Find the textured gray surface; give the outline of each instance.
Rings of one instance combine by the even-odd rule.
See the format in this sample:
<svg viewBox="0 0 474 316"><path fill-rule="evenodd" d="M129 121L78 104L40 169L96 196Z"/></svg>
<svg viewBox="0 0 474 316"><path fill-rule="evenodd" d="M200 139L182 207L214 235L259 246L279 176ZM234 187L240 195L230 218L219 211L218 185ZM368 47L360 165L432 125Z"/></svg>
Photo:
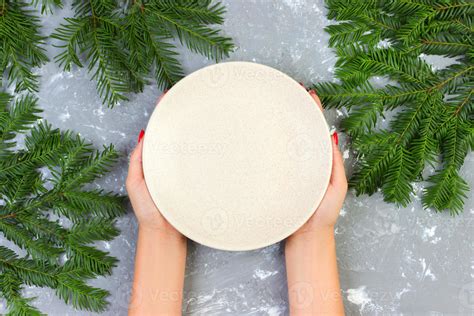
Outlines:
<svg viewBox="0 0 474 316"><path fill-rule="evenodd" d="M338 259L346 312L350 315L402 314L415 315L440 314L474 315L474 253L472 239L474 220L474 201L472 197L467 201L464 213L456 218L422 209L419 197L423 185L419 185L413 203L402 209L384 203L380 195L356 197L350 192L336 229ZM284 0L278 1L228 0L225 31L235 39L239 49L229 59L260 62L281 70L303 82L333 79L334 54L327 47L328 36L322 29L328 22L322 0ZM218 251L190 243L186 275L186 296L183 307L186 315L288 315L287 296L283 249L280 244L256 251L235 253ZM98 145L114 143L125 157L134 147L139 130L145 127L160 91L152 87L111 110L103 106L96 94L94 84L83 69L62 73L56 64L51 62L38 71L42 78L40 101L46 119L58 127L72 129ZM112 242L99 244L121 260L111 277L92 282L111 291L110 308L104 315L125 315L132 277L136 235L136 222L131 212L118 222L123 234ZM26 294L39 296L35 304L43 311L51 315L88 315L65 305L48 290L29 288ZM123 193L128 161L124 158L111 175L100 183L101 187ZM211 63L202 57L185 52L182 57L187 73ZM67 7L54 16L45 17L46 34L59 24L61 16L71 15ZM471 153L464 165L463 174L470 185L474 187L474 158ZM347 169L351 170L353 156L341 140ZM325 113L330 124L336 125L343 114L332 111ZM57 50L50 46L49 55L53 57ZM441 68L442 61L435 59L434 64Z"/></svg>

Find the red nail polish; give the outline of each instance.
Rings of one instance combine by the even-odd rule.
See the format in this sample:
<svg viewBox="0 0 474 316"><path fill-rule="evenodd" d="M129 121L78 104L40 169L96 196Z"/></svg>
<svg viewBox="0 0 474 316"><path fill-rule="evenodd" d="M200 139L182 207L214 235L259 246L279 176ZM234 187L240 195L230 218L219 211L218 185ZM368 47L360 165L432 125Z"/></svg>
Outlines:
<svg viewBox="0 0 474 316"><path fill-rule="evenodd" d="M139 134L137 142L140 143L140 142L144 136L145 132L143 129L142 129Z"/></svg>
<svg viewBox="0 0 474 316"><path fill-rule="evenodd" d="M337 132L334 132L332 136L334 140L334 141L336 144L337 146L338 144L338 136Z"/></svg>
<svg viewBox="0 0 474 316"><path fill-rule="evenodd" d="M313 90L309 90L309 94L314 95L316 95L316 92Z"/></svg>

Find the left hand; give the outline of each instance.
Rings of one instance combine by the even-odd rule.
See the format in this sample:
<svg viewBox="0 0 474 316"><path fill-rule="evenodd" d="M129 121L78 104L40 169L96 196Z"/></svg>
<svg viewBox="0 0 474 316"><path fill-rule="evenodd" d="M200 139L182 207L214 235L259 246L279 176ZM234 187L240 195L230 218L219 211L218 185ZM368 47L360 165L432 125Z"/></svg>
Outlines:
<svg viewBox="0 0 474 316"><path fill-rule="evenodd" d="M337 134L332 136L332 143L333 161L331 177L327 190L320 204L311 218L297 231L289 237L293 239L307 233L317 233L320 231L333 231L347 192L348 187L342 156L338 146ZM310 93L318 107L323 110L320 99L312 89L309 93Z"/></svg>
<svg viewBox="0 0 474 316"><path fill-rule="evenodd" d="M175 229L162 215L154 203L148 190L144 177L142 163L142 157L144 130L143 129L140 133L138 143L130 157L129 169L126 184L128 195L139 224L139 228L142 229L162 232L167 236L180 239L185 237Z"/></svg>

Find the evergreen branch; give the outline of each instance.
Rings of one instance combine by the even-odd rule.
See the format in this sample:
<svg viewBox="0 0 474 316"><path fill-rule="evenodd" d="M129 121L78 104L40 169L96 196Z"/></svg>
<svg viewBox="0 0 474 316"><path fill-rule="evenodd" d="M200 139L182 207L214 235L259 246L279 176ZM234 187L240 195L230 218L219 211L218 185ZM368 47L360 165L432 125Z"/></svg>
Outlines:
<svg viewBox="0 0 474 316"><path fill-rule="evenodd" d="M86 244L94 242L94 241L103 240L109 241L118 236L119 232L115 227L113 222L103 218L93 218L92 220L90 219L85 220L76 222L70 230L67 238L72 242L79 243L84 243Z"/></svg>
<svg viewBox="0 0 474 316"><path fill-rule="evenodd" d="M114 59L122 54L113 55L109 55L109 50L115 50L114 44L109 37L113 35L104 29L97 29L91 33L93 33L89 51L87 57L90 61L88 69L91 73L93 71L92 79L97 80L97 88L99 95L108 106L112 107L122 101L127 100L127 98L124 94L128 91L128 85L124 79L126 74L122 66L123 61L118 61Z"/></svg>
<svg viewBox="0 0 474 316"><path fill-rule="evenodd" d="M382 191L384 195L384 200L390 202L395 202L405 207L410 201L410 194L412 191L412 187L411 182L414 178L414 173L416 162L410 157L411 153L404 147L400 146L396 146L389 166L385 175L386 178L382 187Z"/></svg>
<svg viewBox="0 0 474 316"><path fill-rule="evenodd" d="M123 200L116 195L97 190L91 191L78 191L73 189L63 192L64 202L76 211L78 216L91 216L89 215L99 216L103 218L114 218L123 215L125 211L123 204Z"/></svg>
<svg viewBox="0 0 474 316"><path fill-rule="evenodd" d="M16 223L9 223L4 220L0 220L0 230L4 233L5 238L15 243L16 245L25 250L35 259L42 260L47 260L53 262L57 259L58 255L63 251L46 243L40 240L33 239L31 235L25 231L20 228Z"/></svg>
<svg viewBox="0 0 474 316"><path fill-rule="evenodd" d="M389 134L385 141L377 146L372 148L370 153L365 156L361 161L359 165L359 169L355 172L349 182L349 186L356 188L356 194L359 195L363 193L373 194L382 182L382 177L389 167L395 150L395 148L391 146L388 138L392 138Z"/></svg>
<svg viewBox="0 0 474 316"><path fill-rule="evenodd" d="M104 147L101 152L97 151L88 157L87 161L84 161L82 165L78 166L76 165L74 169L69 173L70 178L64 181L64 186L68 189L80 187L84 184L92 181L108 172L114 163L117 161L118 155L113 145L107 146L109 147Z"/></svg>
<svg viewBox="0 0 474 316"><path fill-rule="evenodd" d="M474 103L473 97L474 93L474 88L471 88L468 93L467 92L465 96L461 94L461 99L453 115L456 116L464 114L468 115L467 114L473 111ZM463 113L463 109L464 110L466 109L465 113Z"/></svg>
<svg viewBox="0 0 474 316"><path fill-rule="evenodd" d="M58 285L56 289L56 295L63 299L66 303L71 304L76 308L88 310L90 311L101 312L105 310L108 304L106 299L109 294L107 291L100 289L94 288L86 284L82 280L68 277L58 277Z"/></svg>
<svg viewBox="0 0 474 316"><path fill-rule="evenodd" d="M435 11L430 11L426 10L428 11L417 12L411 20L406 24L398 30L398 39L404 43L405 45L409 45L415 42L424 31L428 23L435 17L436 13Z"/></svg>
<svg viewBox="0 0 474 316"><path fill-rule="evenodd" d="M37 76L32 73L31 69L45 64L48 60L43 47L44 43L44 37L40 35L40 30L39 19L34 12L28 8L28 4L16 1L3 1L0 13L0 78L7 74L8 86L15 86L15 92L26 90L32 92L38 90L38 85Z"/></svg>
<svg viewBox="0 0 474 316"><path fill-rule="evenodd" d="M55 57L55 61L66 71L70 71L73 64L83 67L78 55L78 53L86 49L86 38L89 32L89 22L88 18L65 18L66 23L60 25L50 37L65 43L57 47L65 49Z"/></svg>
<svg viewBox="0 0 474 316"><path fill-rule="evenodd" d="M157 83L160 88L167 88L173 85L182 78L184 72L181 66L176 58L178 55L174 50L175 47L171 44L165 42L157 38L152 42L153 55L153 59L155 66L155 79Z"/></svg>
<svg viewBox="0 0 474 316"><path fill-rule="evenodd" d="M456 19L463 16L472 15L472 14L474 10L474 4L471 2L467 2L461 1L458 3L448 5L444 5L436 7L437 17L442 20L452 19Z"/></svg>
<svg viewBox="0 0 474 316"><path fill-rule="evenodd" d="M350 182L357 194L366 193L371 194L381 188L385 200L405 206L410 201L412 181L423 181L423 170L427 163L436 168L438 154L444 159L435 174L427 179L431 184L423 193L424 207L434 207L438 212L448 208L454 216L461 211L469 187L459 175L459 170L474 145L474 131L472 127L473 101L473 43L471 37L473 29L474 3L466 1L451 2L442 0L426 1L405 0L373 1L326 0L329 9L328 16L337 20L340 24L327 27L326 31L331 35L330 45L336 48L338 59L336 63L336 76L342 83L320 83L314 86L326 107L349 108L348 116L342 120L342 127L351 137L359 159ZM457 58L457 63L440 70L433 69L420 57L422 53L440 55ZM375 76L384 76L397 82L382 88L373 88L369 80ZM384 111L397 109L396 115L390 116L390 128L375 126L378 117L384 115ZM382 46L380 40L388 44Z"/></svg>
<svg viewBox="0 0 474 316"><path fill-rule="evenodd" d="M32 299L24 298L21 293L22 289L22 282L13 272L7 272L0 275L0 296L3 296L7 303L7 307L9 308L9 315L34 316L38 316L42 315L39 310L29 304Z"/></svg>
<svg viewBox="0 0 474 316"><path fill-rule="evenodd" d="M62 247L65 237L68 231L56 222L53 222L44 217L38 216L34 216L37 214L24 214L20 212L17 216L16 216L23 226L37 238L50 241L61 246Z"/></svg>
<svg viewBox="0 0 474 316"><path fill-rule="evenodd" d="M219 60L227 56L233 49L233 45L230 38L226 37L220 36L218 31L202 25L186 22L181 20L180 17L163 10L158 6L154 6L149 10L149 14L156 18L175 30L180 42L185 44L191 51L201 54L209 58L213 58Z"/></svg>
<svg viewBox="0 0 474 316"><path fill-rule="evenodd" d="M411 142L409 149L413 156L414 161L416 161L416 166L413 172L413 174L417 176L420 175L424 168L426 163L433 165L436 160L436 155L438 148L438 143L435 136L439 124L437 115L441 115L439 110L435 107L431 112L430 110L429 116L421 120L418 135Z"/></svg>
<svg viewBox="0 0 474 316"><path fill-rule="evenodd" d="M125 33L125 40L129 48L130 54L130 64L139 72L147 73L153 64L155 67L154 72L157 83L160 88L166 88L177 82L183 75L183 71L179 62L176 58L178 56L175 45L165 42L172 36L167 31L163 31L160 24L157 24L147 18L146 13L142 8L142 4L138 2L131 9L124 27L130 31Z"/></svg>
<svg viewBox="0 0 474 316"><path fill-rule="evenodd" d="M148 77L152 71L159 88L168 88L182 78L184 72L178 58L176 47L170 41L175 37L192 51L217 60L227 56L234 49L230 38L219 35L219 31L208 25L222 24L225 7L219 2L215 3L208 0L183 0L175 1L163 0L145 1L139 0L126 3L124 9L117 1L105 0L73 1L74 17L67 18L51 37L58 41L61 52L54 58L66 71L70 71L73 65L81 66L87 63L89 72L97 84L97 90L104 103L111 107L128 100L127 95L131 92L135 93L143 90L145 84L149 84Z"/></svg>
<svg viewBox="0 0 474 316"><path fill-rule="evenodd" d="M3 117L0 115L0 142L3 142L7 140L11 140L14 136L16 132L22 132L28 129L28 127L39 119L39 117L37 114L42 112L37 105L36 99L30 95L20 97L17 101L16 99L15 105L11 108L9 113ZM10 100L6 101L9 102Z"/></svg>
<svg viewBox="0 0 474 316"><path fill-rule="evenodd" d="M381 115L384 106L380 103L375 103L371 104L368 104L361 106L356 109L351 111L350 116L343 119L341 123L341 128L353 137L357 137L359 135L363 133L370 132L375 125L377 121L378 116Z"/></svg>
<svg viewBox="0 0 474 316"><path fill-rule="evenodd" d="M118 260L115 258L107 255L107 253L90 246L85 246L81 244L77 244L71 240L67 246L67 253L70 259L70 263L75 266L80 267L97 275L110 275L113 267L115 267Z"/></svg>
<svg viewBox="0 0 474 316"><path fill-rule="evenodd" d="M163 0L154 0L158 5L165 10L169 10L171 14L172 13L184 20L189 20L195 23L210 24L221 24L224 22L223 17L226 11L225 7L220 3L216 3L212 4L212 2L208 0L202 1L189 1L183 0L179 1Z"/></svg>
<svg viewBox="0 0 474 316"><path fill-rule="evenodd" d="M22 258L18 258L14 252L3 246L0 246L0 267L13 272L19 276L23 282L29 285L35 285L41 287L45 286L54 288L56 285L56 278L53 269L49 269L52 267L45 264L36 263L35 261Z"/></svg>
<svg viewBox="0 0 474 316"><path fill-rule="evenodd" d="M449 85L452 83L456 83L456 81L460 78L462 79L464 75L468 75L474 70L474 66L472 66L464 68L460 68L456 66L454 66L450 67L454 70L460 70L457 72L451 72L449 68L446 72L448 76L428 89L427 91L430 93L433 91L438 91L436 90L444 91L441 89L445 89L445 92L450 93L450 92L455 89Z"/></svg>
<svg viewBox="0 0 474 316"><path fill-rule="evenodd" d="M463 200L467 198L466 192L470 189L467 184L459 175L457 170L451 167L447 167L439 171L434 175L429 177L428 181L435 184L427 187L424 191L424 195L422 199L423 205L426 209L432 207L436 210L442 210L449 209L452 216L453 215L458 215L463 209Z"/></svg>
<svg viewBox="0 0 474 316"><path fill-rule="evenodd" d="M336 75L344 81L356 85L362 84L370 77L376 75L386 75L395 80L399 80L403 82L413 82L421 84L425 83L427 79L433 77L432 69L423 61L419 59L415 59L401 54L394 49L378 49L369 52L365 55L361 55L352 60L350 60L341 67L336 70Z"/></svg>
<svg viewBox="0 0 474 316"><path fill-rule="evenodd" d="M406 145L411 139L416 132L422 119L425 118L432 106L437 101L427 96L422 100L420 100L415 108L406 108L401 111L391 123L391 127L392 131L398 135L396 140L396 144Z"/></svg>
<svg viewBox="0 0 474 316"><path fill-rule="evenodd" d="M22 315L36 315L40 312L29 304L34 298L25 298L21 290L23 285L53 288L61 299L77 308L95 311L103 311L107 305L106 298L109 292L86 285L85 280L110 273L118 260L95 248L91 243L103 240L110 240L119 234L114 225L114 219L124 213L123 199L112 193L105 193L101 190L81 191L81 187L107 171L115 159L116 154L112 146L108 147L102 152L93 150L90 145L78 136L68 132L62 132L43 122L32 125L37 119L36 99L26 96L15 101L8 95L0 94L0 130L5 140L15 139L19 133L27 133L22 145L4 152L0 157L0 200L4 202L0 212L0 231L5 238L11 241L26 252L26 256L21 258L12 250L4 246L0 246L0 296L6 299L9 314ZM71 227L49 218L50 211L58 207L77 209L78 218ZM60 259L66 253L66 262L62 263Z"/></svg>
<svg viewBox="0 0 474 316"><path fill-rule="evenodd" d="M337 108L346 107L350 108L354 104L367 102L371 100L376 100L382 97L379 91L375 90L369 83L353 88L348 85L342 85L334 83L322 82L313 86L314 91L318 91L318 95L321 99L325 107L330 108Z"/></svg>
<svg viewBox="0 0 474 316"><path fill-rule="evenodd" d="M466 53L474 47L472 41L467 37L463 35L461 36L456 36L448 34L439 34L435 36L428 36L421 40L422 44L422 48L425 53L430 54L444 55L450 57L455 57Z"/></svg>
<svg viewBox="0 0 474 316"><path fill-rule="evenodd" d="M48 13L46 12L52 13L54 8L59 7L57 8L61 8L63 7L62 2L61 0L32 0L32 5L36 6L41 6L41 13Z"/></svg>
<svg viewBox="0 0 474 316"><path fill-rule="evenodd" d="M369 29L364 23L358 22L354 22L352 23L347 22L334 25L330 25L325 28L325 31L331 35L329 42L331 48L332 47L350 44L358 41L362 36Z"/></svg>

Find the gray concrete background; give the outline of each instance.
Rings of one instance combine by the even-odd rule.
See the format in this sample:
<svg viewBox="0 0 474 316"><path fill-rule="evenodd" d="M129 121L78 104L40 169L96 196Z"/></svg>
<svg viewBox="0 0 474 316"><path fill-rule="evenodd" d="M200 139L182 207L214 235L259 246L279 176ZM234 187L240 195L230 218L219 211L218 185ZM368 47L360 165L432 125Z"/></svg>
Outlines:
<svg viewBox="0 0 474 316"><path fill-rule="evenodd" d="M474 200L471 196L466 203L464 213L454 218L445 213L439 214L421 208L420 195L424 185L418 184L411 204L406 209L383 203L381 195L355 197L353 193L349 193L336 230L338 260L346 313L350 315L402 314L407 315L474 315L474 255L472 237L474 222ZM234 38L238 48L229 60L253 61L272 66L306 83L333 79L335 56L327 46L328 36L322 28L330 23L326 18L323 0L225 0L228 9L224 31ZM274 245L260 250L248 252L226 252L210 249L190 242L186 274L186 295L183 305L185 315L288 315L285 269L282 245ZM125 194L124 185L127 168L127 156L135 144L139 130L145 127L160 92L156 87L147 87L144 93L131 96L131 100L111 109L102 106L92 82L84 69L76 69L69 73L64 73L52 61L37 71L41 78L40 104L44 111L44 117L55 126L76 131L96 145L114 143L124 157L112 173L97 185ZM125 315L132 277L137 225L131 212L118 221L122 232L116 240L98 244L121 260L111 277L94 280L92 284L106 288L112 293L110 309L102 315ZM34 304L49 315L91 315L82 311L76 311L62 303L51 291L32 287L26 290L26 295L39 296ZM188 73L212 62L183 50L182 61ZM55 15L44 17L45 33L49 34L59 23L62 17L72 15L67 5ZM474 155L469 154L462 172L470 185L474 187ZM347 149L345 139L341 137L346 167L349 174L353 165L353 153ZM344 113L329 110L326 114L329 123L336 126ZM51 45L47 52L52 58L58 51ZM446 63L440 59L434 59L434 66L441 67ZM5 309L0 301L0 313Z"/></svg>

